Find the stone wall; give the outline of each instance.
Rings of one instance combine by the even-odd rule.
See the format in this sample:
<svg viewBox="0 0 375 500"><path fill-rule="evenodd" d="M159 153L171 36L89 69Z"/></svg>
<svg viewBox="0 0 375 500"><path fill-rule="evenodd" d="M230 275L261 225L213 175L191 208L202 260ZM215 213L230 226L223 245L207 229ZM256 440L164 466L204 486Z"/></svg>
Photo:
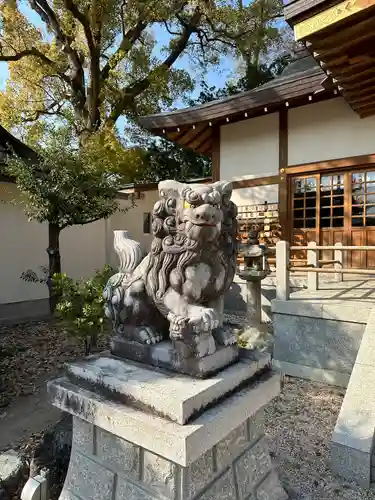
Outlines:
<svg viewBox="0 0 375 500"><path fill-rule="evenodd" d="M287 497L279 482L277 474L273 469L263 428L263 409L247 420L216 445L187 467L179 465L82 420L74 416L72 456L66 481L60 500L197 500L282 500Z"/></svg>
<svg viewBox="0 0 375 500"><path fill-rule="evenodd" d="M274 365L285 374L344 387L348 385L349 380L372 306L370 302L349 300L341 300L340 295L343 291L332 289L327 292L323 289L316 292L303 291L292 294L291 300L285 301L276 299L272 301L273 321L275 339L274 346Z"/></svg>

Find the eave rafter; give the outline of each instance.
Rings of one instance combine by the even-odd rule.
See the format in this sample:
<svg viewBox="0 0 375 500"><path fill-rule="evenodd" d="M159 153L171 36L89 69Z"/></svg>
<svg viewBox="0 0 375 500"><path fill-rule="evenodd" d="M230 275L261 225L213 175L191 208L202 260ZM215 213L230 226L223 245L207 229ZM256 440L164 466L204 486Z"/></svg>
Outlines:
<svg viewBox="0 0 375 500"><path fill-rule="evenodd" d="M360 0L346 0L339 4L321 13L310 19L310 24L306 20L301 23L298 30L295 24L295 33L300 33L300 38L347 102L359 116L363 118L375 113L375 0L370 0L361 3ZM352 11L349 15L341 16L342 7ZM329 19L327 12L331 12L331 19ZM335 21L334 11L338 15ZM319 15L321 20L319 26Z"/></svg>
<svg viewBox="0 0 375 500"><path fill-rule="evenodd" d="M170 123L171 119L170 116L166 115L166 121L168 121L164 128L152 126L146 127L152 133L200 153L210 157L212 153L214 130L226 125L276 112L285 107L290 108L306 105L310 102L319 102L325 100L334 98L338 94L337 90L333 89L331 84L327 85L327 88L323 87L324 74L323 72L320 78L321 83L308 93L301 95L299 91L290 93L290 98L280 103L276 103L265 106L261 106L252 110L225 115L216 119L199 121L194 124L186 124L182 125L177 122L172 127ZM144 127L145 123L140 122ZM147 116L144 120L148 120Z"/></svg>

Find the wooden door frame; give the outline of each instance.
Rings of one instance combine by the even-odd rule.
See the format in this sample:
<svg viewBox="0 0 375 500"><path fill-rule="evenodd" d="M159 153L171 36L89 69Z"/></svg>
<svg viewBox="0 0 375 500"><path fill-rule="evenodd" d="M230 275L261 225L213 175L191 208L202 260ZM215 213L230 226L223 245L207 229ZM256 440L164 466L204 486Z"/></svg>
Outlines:
<svg viewBox="0 0 375 500"><path fill-rule="evenodd" d="M296 172L296 174L287 174L286 178L286 182L288 187L288 192L287 215L287 226L285 232L287 236L287 241L292 245L293 225L293 180L298 177L303 178L307 178L316 176L320 175L320 172L309 172L302 172L299 176ZM320 222L317 216L318 214L318 210L316 213L316 225L315 230L318 235L320 227ZM317 201L320 200L320 193L317 189ZM318 179L317 180L317 187L318 189ZM320 203L319 208L320 210Z"/></svg>
<svg viewBox="0 0 375 500"><path fill-rule="evenodd" d="M291 175L299 174L303 175L309 173L320 171L333 170L345 169L350 168L362 167L370 165L375 165L375 153L368 155L363 155L323 161L303 164L290 165L286 167L285 171L288 176Z"/></svg>
<svg viewBox="0 0 375 500"><path fill-rule="evenodd" d="M367 171L375 168L375 159L375 155L371 155L374 161L364 164L360 162L352 162L348 159L345 167L341 161L336 163L340 165L331 165L331 168L328 168L327 162L324 162L326 168L313 170L310 164L307 169L304 165L287 172L288 200L288 218L287 216L288 224L286 230L288 240L292 245L293 227L293 181L297 178L302 178L315 177L317 184L317 194L316 198L317 202L316 221L316 239L318 244L321 244L320 212L321 208L320 199L320 189L318 189L322 175L333 175L341 173L344 175L344 215L343 238L343 245L352 245L351 235L353 228L351 224L352 216L352 205L351 201L352 195L352 190L351 175L356 172Z"/></svg>

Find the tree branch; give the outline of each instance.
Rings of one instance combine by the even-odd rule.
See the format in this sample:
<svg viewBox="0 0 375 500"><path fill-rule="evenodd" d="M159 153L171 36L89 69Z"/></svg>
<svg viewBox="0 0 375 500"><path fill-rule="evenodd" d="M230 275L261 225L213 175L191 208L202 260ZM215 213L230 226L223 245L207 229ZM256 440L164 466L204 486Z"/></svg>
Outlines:
<svg viewBox="0 0 375 500"><path fill-rule="evenodd" d="M57 115L62 116L64 115L60 112L63 106L64 105L58 105L56 102L54 103L44 110L43 109L39 110L34 110L33 114L28 117L23 117L23 122L33 122L37 120L42 116L55 116ZM55 110L52 109L57 105L59 107Z"/></svg>
<svg viewBox="0 0 375 500"><path fill-rule="evenodd" d="M70 56L79 60L77 52L71 47L71 40L68 36L64 34L55 13L46 0L29 0L30 5L33 10L35 10L48 27L53 30L57 39L63 46L63 51L70 54Z"/></svg>
<svg viewBox="0 0 375 500"><path fill-rule="evenodd" d="M79 21L82 26L83 27L88 46L91 56L94 49L94 43L93 36L90 25L89 21L85 15L81 12L72 0L64 0L64 4L67 10L70 11L74 18Z"/></svg>
<svg viewBox="0 0 375 500"><path fill-rule="evenodd" d="M254 28L252 25L249 29L240 31L241 32L234 33L236 32L231 32L228 30L224 28L219 28L215 27L214 22L210 19L207 17L206 19L208 24L210 27L213 33L217 34L216 35L224 37L224 39L228 39L233 40L233 42L239 40L252 32ZM222 39L218 39L218 41L222 42L223 40Z"/></svg>
<svg viewBox="0 0 375 500"><path fill-rule="evenodd" d="M174 36L179 36L180 34L180 33L172 31L168 24L168 21L167 20L163 20L163 23L168 33Z"/></svg>
<svg viewBox="0 0 375 500"><path fill-rule="evenodd" d="M150 72L148 76L132 85L127 87L123 90L121 98L114 105L107 121L107 125L112 125L115 123L126 107L132 103L134 99L147 89L151 84L153 76L161 70L169 70L178 58L186 48L192 33L196 32L197 28L202 16L199 6L195 10L188 23L187 22L179 38L175 41L173 49L166 59Z"/></svg>
<svg viewBox="0 0 375 500"><path fill-rule="evenodd" d="M55 13L46 0L28 0L31 7L54 33L58 42L61 44L63 52L66 54L70 62L71 67L74 73L70 79L69 77L69 84L72 89L77 105L83 113L85 102L85 96L84 73L80 57L77 51L72 48L73 37L70 37L64 34Z"/></svg>
<svg viewBox="0 0 375 500"><path fill-rule="evenodd" d="M96 21L98 25L96 27L95 34L93 34L90 24L90 22L86 15L79 10L73 0L64 0L65 7L82 26L85 34L90 56L90 62L89 60L90 70L89 75L90 79L88 87L86 107L88 112L86 127L90 130L99 126L100 122L99 102L100 90L100 52L101 30L101 22Z"/></svg>
<svg viewBox="0 0 375 500"><path fill-rule="evenodd" d="M27 49L12 55L8 55L6 56L2 54L0 56L0 61L10 62L13 61L17 61L25 57L33 55L36 55L33 49Z"/></svg>
<svg viewBox="0 0 375 500"><path fill-rule="evenodd" d="M18 61L25 57L29 57L32 56L37 58L51 67L56 72L58 76L62 78L65 82L70 84L70 80L68 76L58 70L57 64L36 48L32 47L31 49L26 49L11 55L6 55L0 54L0 61L9 62Z"/></svg>
<svg viewBox="0 0 375 500"><path fill-rule="evenodd" d="M140 20L135 26L127 31L123 37L121 42L118 48L115 53L111 56L106 64L103 68L101 72L101 80L104 81L108 78L111 68L116 66L129 52L134 44L141 36L143 32L147 26L147 22Z"/></svg>

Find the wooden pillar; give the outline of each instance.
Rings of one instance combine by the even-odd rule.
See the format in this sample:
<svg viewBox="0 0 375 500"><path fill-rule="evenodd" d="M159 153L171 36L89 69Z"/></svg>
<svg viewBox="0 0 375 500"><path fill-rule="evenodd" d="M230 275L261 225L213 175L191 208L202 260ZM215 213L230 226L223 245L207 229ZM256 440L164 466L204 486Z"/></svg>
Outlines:
<svg viewBox="0 0 375 500"><path fill-rule="evenodd" d="M212 181L215 182L220 180L220 126L217 125L213 127L212 134Z"/></svg>
<svg viewBox="0 0 375 500"><path fill-rule="evenodd" d="M343 280L343 273L339 272L342 268L344 266L343 259L343 252L341 248L343 246L342 243L338 242L334 244L337 249L334 252L334 258L335 262L334 266L337 271L336 275L335 273L335 278L338 282L342 282Z"/></svg>
<svg viewBox="0 0 375 500"><path fill-rule="evenodd" d="M308 242L307 259L307 264L315 269L319 268L319 251L315 249L317 245L316 242ZM308 277L308 291L317 291L319 288L319 276L317 272L309 272L307 273Z"/></svg>
<svg viewBox="0 0 375 500"><path fill-rule="evenodd" d="M279 173L280 177L279 190L279 220L281 228L281 239L287 241L290 239L290 222L288 218L288 182L286 173L286 169L288 165L288 110L286 107L280 109L279 114Z"/></svg>
<svg viewBox="0 0 375 500"><path fill-rule="evenodd" d="M290 250L289 243L285 241L279 241L276 245L276 298L283 301L289 300L290 294L289 265L290 265Z"/></svg>

